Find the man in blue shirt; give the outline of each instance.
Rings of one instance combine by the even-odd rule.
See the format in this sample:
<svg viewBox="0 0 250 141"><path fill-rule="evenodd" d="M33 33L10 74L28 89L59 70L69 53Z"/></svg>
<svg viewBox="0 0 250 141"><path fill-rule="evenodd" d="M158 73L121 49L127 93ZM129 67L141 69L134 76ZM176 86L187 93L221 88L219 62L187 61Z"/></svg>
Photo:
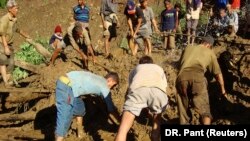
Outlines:
<svg viewBox="0 0 250 141"><path fill-rule="evenodd" d="M164 48L167 49L171 49L175 48L175 37L174 33L175 33L178 26L178 16L175 9L173 8L171 3L170 0L166 0L164 1L165 7L166 9L162 11L161 16L161 20L162 26L161 28L162 32L166 32L167 34L164 38Z"/></svg>
<svg viewBox="0 0 250 141"><path fill-rule="evenodd" d="M67 73L65 76L61 76L57 81L56 86L56 101L57 113L56 128L55 132L56 136L56 141L62 141L68 130L70 126L71 121L74 115L78 116L77 122L78 126L83 133L82 128L82 117L85 113L85 109L84 102L78 97L84 95L93 94L102 97L105 102L107 107L107 111L110 113L109 116L113 121L118 121L119 115L115 108L111 98L110 89L114 86L119 83L119 78L117 73L112 72L106 75L105 78L102 77L87 71L74 71ZM78 137L80 137L79 134L78 132Z"/></svg>

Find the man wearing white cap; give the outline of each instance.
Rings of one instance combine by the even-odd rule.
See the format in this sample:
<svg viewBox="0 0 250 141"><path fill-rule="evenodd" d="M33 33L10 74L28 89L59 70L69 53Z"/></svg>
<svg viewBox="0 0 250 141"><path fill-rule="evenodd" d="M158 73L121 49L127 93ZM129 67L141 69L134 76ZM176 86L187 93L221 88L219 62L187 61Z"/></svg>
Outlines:
<svg viewBox="0 0 250 141"><path fill-rule="evenodd" d="M11 75L11 72L14 68L14 48L12 47L13 43L13 32L17 32L28 38L28 36L23 33L20 29L16 28L16 26L17 18L16 18L18 10L17 3L14 1L16 0L9 0L7 3L7 7L8 13L2 17L0 19L0 70L5 86L11 85L10 84L8 81ZM7 70L6 68L7 66ZM8 74L7 72L8 70Z"/></svg>

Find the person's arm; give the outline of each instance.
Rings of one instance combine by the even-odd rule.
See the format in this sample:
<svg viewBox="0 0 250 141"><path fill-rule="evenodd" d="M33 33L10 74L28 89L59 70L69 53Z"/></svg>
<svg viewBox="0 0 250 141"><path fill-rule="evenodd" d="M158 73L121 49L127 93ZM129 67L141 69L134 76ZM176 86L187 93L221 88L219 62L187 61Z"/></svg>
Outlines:
<svg viewBox="0 0 250 141"><path fill-rule="evenodd" d="M178 12L176 10L175 15L175 27L174 32L176 32L176 30L178 27Z"/></svg>
<svg viewBox="0 0 250 141"><path fill-rule="evenodd" d="M160 22L161 26L160 25L161 28L161 32L163 32L164 31L163 26L164 23L163 22L164 11L163 10L160 16L160 18L161 22L160 20L161 24Z"/></svg>
<svg viewBox="0 0 250 141"><path fill-rule="evenodd" d="M104 98L105 104L106 102L107 109L109 114L108 114L110 118L112 121L113 122L118 125L119 125L120 117L120 116L114 105L114 104L111 98L111 93L110 93Z"/></svg>
<svg viewBox="0 0 250 141"><path fill-rule="evenodd" d="M90 50L90 53L92 57L94 64L96 60L95 61L95 57L93 49L91 45L91 43L88 32L86 29L83 29L82 36L83 34L84 41L86 46L87 46L89 52Z"/></svg>
<svg viewBox="0 0 250 141"><path fill-rule="evenodd" d="M102 13L100 13L101 18L103 26L103 29L106 30L107 29L104 18L104 14Z"/></svg>
<svg viewBox="0 0 250 141"><path fill-rule="evenodd" d="M137 24L134 32L133 37L135 37L141 26L142 22L142 18L138 18L138 24Z"/></svg>
<svg viewBox="0 0 250 141"><path fill-rule="evenodd" d="M150 13L150 18L151 22L153 25L155 31L158 32L159 32L158 26L157 25L157 21L155 20L155 16L153 11L152 8L147 9L150 10L149 15Z"/></svg>
<svg viewBox="0 0 250 141"><path fill-rule="evenodd" d="M134 33L132 22L131 17L130 19L127 15L127 21L129 28L131 36L133 37Z"/></svg>
<svg viewBox="0 0 250 141"><path fill-rule="evenodd" d="M80 55L82 59L86 60L87 58L87 57L80 49L80 48L76 42L73 36L72 30L74 29L71 27L69 27L67 31L68 37L69 35L70 42L72 46Z"/></svg>
<svg viewBox="0 0 250 141"><path fill-rule="evenodd" d="M160 32L157 25L157 20L156 22L155 18L153 18L152 21L154 28L156 32Z"/></svg>
<svg viewBox="0 0 250 141"><path fill-rule="evenodd" d="M5 35L2 35L1 37L4 49L4 53L7 55L10 55L11 52L9 47L7 43L7 41Z"/></svg>
<svg viewBox="0 0 250 141"><path fill-rule="evenodd" d="M216 79L219 84L220 84L221 92L222 95L225 95L226 93L224 85L224 82L222 73L220 73L216 75Z"/></svg>

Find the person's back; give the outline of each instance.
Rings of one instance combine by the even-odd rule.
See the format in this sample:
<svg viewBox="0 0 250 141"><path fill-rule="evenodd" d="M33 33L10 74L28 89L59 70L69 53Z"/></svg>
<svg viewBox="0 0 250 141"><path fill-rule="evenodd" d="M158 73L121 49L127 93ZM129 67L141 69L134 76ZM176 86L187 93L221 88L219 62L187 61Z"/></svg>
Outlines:
<svg viewBox="0 0 250 141"><path fill-rule="evenodd" d="M129 86L128 91L125 102L123 108L123 113L122 118L115 141L125 141L127 134L133 123L135 116L139 116L142 110L143 109L147 108L150 113L152 113L153 119L152 131L151 136L151 140L156 141L160 140L160 133L161 115L166 109L168 102L168 97L166 93L167 84L166 77L163 70L160 66L153 64L153 59L149 56L144 56L140 58L139 63L130 74L129 79Z"/></svg>
<svg viewBox="0 0 250 141"><path fill-rule="evenodd" d="M155 64L139 64L135 69L131 71L129 78L129 84L130 90L132 90L136 89L140 87L155 87L160 89L165 92L166 92L166 89L167 83L163 69L159 66Z"/></svg>
<svg viewBox="0 0 250 141"><path fill-rule="evenodd" d="M202 76L206 71L209 66L211 68L209 69L216 69L211 66L210 66L213 61L217 60L215 55L213 51L214 50L212 50L208 48L202 47L202 45L197 45L199 46L189 46L186 48L184 53L182 57L181 64L180 73L187 72L193 72L200 73ZM216 67L218 67L217 65ZM213 71L215 70L211 70ZM215 71L214 73L216 73Z"/></svg>
<svg viewBox="0 0 250 141"><path fill-rule="evenodd" d="M109 90L110 91L107 85L106 79L102 77L86 71L73 71L66 74L72 83L72 89L75 97L77 97L81 95L88 94L95 94L101 96L102 94L104 98L105 97L109 94Z"/></svg>

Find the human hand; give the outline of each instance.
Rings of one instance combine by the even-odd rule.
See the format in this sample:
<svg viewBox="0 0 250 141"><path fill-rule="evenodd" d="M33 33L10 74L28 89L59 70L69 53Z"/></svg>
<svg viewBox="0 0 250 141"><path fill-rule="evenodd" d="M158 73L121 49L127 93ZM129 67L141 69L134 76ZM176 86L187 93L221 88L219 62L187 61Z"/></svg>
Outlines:
<svg viewBox="0 0 250 141"><path fill-rule="evenodd" d="M8 46L6 47L4 47L4 53L8 56L9 56L11 52Z"/></svg>
<svg viewBox="0 0 250 141"><path fill-rule="evenodd" d="M157 29L155 30L158 35L160 32L160 31L161 30Z"/></svg>
<svg viewBox="0 0 250 141"><path fill-rule="evenodd" d="M106 22L104 22L103 27L104 30L107 30L107 26Z"/></svg>

